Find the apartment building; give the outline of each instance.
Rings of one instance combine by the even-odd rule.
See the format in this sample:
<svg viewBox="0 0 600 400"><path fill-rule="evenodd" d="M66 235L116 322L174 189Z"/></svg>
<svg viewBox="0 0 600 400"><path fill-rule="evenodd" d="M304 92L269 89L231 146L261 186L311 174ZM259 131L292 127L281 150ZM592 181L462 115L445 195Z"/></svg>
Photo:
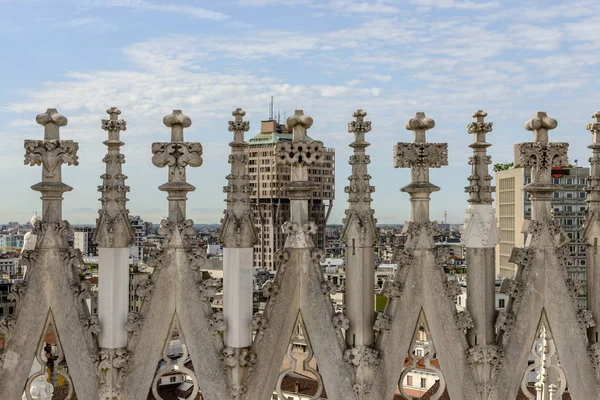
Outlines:
<svg viewBox="0 0 600 400"><path fill-rule="evenodd" d="M522 232L524 221L531 217L531 203L527 193L523 192L523 187L531 182L530 168L513 168L508 170L496 172L496 215L500 229L500 241L496 248L496 273L506 277L512 277L516 271L516 265L508 261L513 247L521 247L525 244L526 234ZM573 260L573 264L567 267L570 278L586 282L586 247L581 235L581 230L586 211L586 193L584 189L590 172L589 168L576 167L574 168L555 168L552 173L553 183L561 186L560 190L553 193L552 207L555 218L560 221L561 225L567 236L568 244ZM579 305L585 309L585 297L581 297Z"/></svg>

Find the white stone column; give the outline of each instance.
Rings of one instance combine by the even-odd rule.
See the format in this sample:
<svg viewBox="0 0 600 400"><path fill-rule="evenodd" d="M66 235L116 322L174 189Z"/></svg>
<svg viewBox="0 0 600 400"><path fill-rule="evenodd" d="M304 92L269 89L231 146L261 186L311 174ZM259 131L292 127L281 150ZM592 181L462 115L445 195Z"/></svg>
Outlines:
<svg viewBox="0 0 600 400"><path fill-rule="evenodd" d="M102 121L102 129L108 132L108 138L104 143L107 147L107 153L103 159L107 171L100 177L104 180L98 191L103 195L100 199L102 206L99 212L94 240L98 248L99 265L98 316L101 328L99 339L101 353L110 367L104 367L100 390L103 396L117 396L120 389L120 374L116 372L114 365L119 365L118 359L124 356L127 343L127 333L125 328L129 309L129 247L133 241L133 234L128 215L126 194L130 188L124 184L126 177L122 172L122 164L126 161L119 148L125 144L120 139L120 132L126 129L126 121L117 119L121 112L115 106L107 110L110 118Z"/></svg>
<svg viewBox="0 0 600 400"><path fill-rule="evenodd" d="M474 143L468 146L473 149L473 153L468 162L472 167L472 174L468 179L470 184L464 189L469 195L469 205L466 211L462 241L466 248L467 276L467 309L473 321L473 327L467 330L467 338L472 351L477 351L485 358L492 352L489 347L494 347L496 338L494 326L495 322L495 246L499 240L499 232L495 219L495 211L492 205L493 201L491 194L495 189L491 184L492 178L489 173L488 166L491 162L491 157L487 155L487 148L492 145L486 142L486 134L492 131L492 122L485 122L486 112L479 110L472 115L477 121L469 124L467 128L469 133L474 135ZM493 365L493 359L484 359L482 363L474 366L479 382L484 388L485 394L490 389Z"/></svg>

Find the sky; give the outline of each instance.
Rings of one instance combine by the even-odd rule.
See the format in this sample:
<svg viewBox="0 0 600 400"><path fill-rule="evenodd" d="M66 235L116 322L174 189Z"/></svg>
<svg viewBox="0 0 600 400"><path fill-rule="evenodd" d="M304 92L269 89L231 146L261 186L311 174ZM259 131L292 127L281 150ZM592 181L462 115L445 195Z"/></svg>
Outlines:
<svg viewBox="0 0 600 400"><path fill-rule="evenodd" d="M185 130L185 140L200 142L205 150L201 168L188 168L188 181L198 189L188 195L188 217L199 223L219 223L225 205L223 189L229 169L227 158L232 135L227 128L233 108L242 107L251 126L246 139L259 132L260 121L268 118L269 100L273 95L275 112L289 116L298 108L315 119L309 135L336 149L336 197L329 223L341 223L347 197L343 190L351 170L348 164L353 136L346 131L355 109L366 109L373 130L367 134L372 162L369 170L375 190L373 204L379 224L402 223L410 218L409 195L398 190L410 182L408 169L393 169L393 144L412 141L412 133L403 126L419 110L436 121L436 127L427 133L427 141L449 143L449 166L431 171L431 181L442 189L431 196L431 218L456 223L461 223L467 204L464 191L470 171L467 161L473 137L465 130L475 110L484 109L495 128L487 137L493 162L513 162L513 143L532 141L532 134L522 127L539 109L558 120L558 128L550 132L550 141L570 143L569 161L587 167L591 134L584 129L592 113L600 109L600 14L598 1L585 1L353 0L241 0L195 1L126 0L0 0L0 141L0 222L27 220L42 208L38 193L29 188L41 180L41 167L23 165L23 139L42 139L44 129L35 122L36 115L54 107L70 121L61 131L61 138L79 141L79 166L63 166L63 181L74 188L64 195L63 216L72 223L94 223L99 205L97 187L101 182L106 134L99 126L109 107L118 106L128 129L121 134L126 162L123 167L131 189L128 206L130 213L156 223L167 214L166 194L157 188L167 181L167 170L151 165L151 143L170 140L170 133L161 120L175 108L192 118L192 126Z"/></svg>

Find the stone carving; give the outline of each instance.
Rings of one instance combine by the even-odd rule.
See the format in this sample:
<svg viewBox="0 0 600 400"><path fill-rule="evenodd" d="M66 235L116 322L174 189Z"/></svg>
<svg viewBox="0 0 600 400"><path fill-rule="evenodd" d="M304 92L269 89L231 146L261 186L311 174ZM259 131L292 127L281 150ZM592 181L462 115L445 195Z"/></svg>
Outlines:
<svg viewBox="0 0 600 400"><path fill-rule="evenodd" d="M263 296L267 298L271 297L274 298L279 292L279 287L276 283L271 280L270 280L266 282L265 283L262 288L263 294Z"/></svg>
<svg viewBox="0 0 600 400"><path fill-rule="evenodd" d="M372 389L372 385L365 383L356 383L352 386L354 391L357 395L366 394L370 393Z"/></svg>
<svg viewBox="0 0 600 400"><path fill-rule="evenodd" d="M389 331L392 321L390 317L384 313L380 312L377 317L375 323L374 330L378 332L380 332Z"/></svg>
<svg viewBox="0 0 600 400"><path fill-rule="evenodd" d="M296 371L302 370L315 377L317 386L315 393L312 396L313 399L318 399L323 392L323 380L319 370L312 367L311 364L314 358L313 348L301 315L299 313L296 323L293 334L290 340L287 351L286 357L289 362L289 367L279 372L279 376L276 385L276 392L280 399L286 399L282 391L282 383L284 378L289 375L293 376L297 373ZM297 365L299 360L295 356L293 349L294 343L298 343L298 342L306 344L306 358L303 358L301 368Z"/></svg>
<svg viewBox="0 0 600 400"><path fill-rule="evenodd" d="M127 348L134 348L138 338L143 324L143 319L139 313L135 312L130 312L128 315L127 321L125 325L125 328L128 334L128 344Z"/></svg>
<svg viewBox="0 0 600 400"><path fill-rule="evenodd" d="M332 318L332 322L335 328L345 330L349 329L350 325L350 322L348 318L342 313L340 312L336 312Z"/></svg>
<svg viewBox="0 0 600 400"><path fill-rule="evenodd" d="M327 280L328 281L323 281L321 284L321 289L322 293L328 296L335 294L337 290L337 286L331 281Z"/></svg>
<svg viewBox="0 0 600 400"><path fill-rule="evenodd" d="M98 372L100 379L100 400L107 400L120 399L122 394L121 391L121 383L123 375L127 373L131 356L130 352L123 348L113 349L102 348L99 353Z"/></svg>
<svg viewBox="0 0 600 400"><path fill-rule="evenodd" d="M193 226L194 224L191 219L187 219L181 222L174 222L168 219L162 219L158 231L159 234L165 238L165 246L170 243L173 238L173 235L177 232L181 238L185 241L197 234Z"/></svg>
<svg viewBox="0 0 600 400"><path fill-rule="evenodd" d="M412 222L408 222L404 229L404 233L410 236L416 236L423 233L427 236L431 236L432 237L439 234L439 224L435 221L427 221L422 223Z"/></svg>
<svg viewBox="0 0 600 400"><path fill-rule="evenodd" d="M587 310L580 310L577 315L579 325L583 332L586 333L588 328L595 327L596 325L591 311Z"/></svg>
<svg viewBox="0 0 600 400"><path fill-rule="evenodd" d="M202 281L198 284L198 288L201 294L201 299L206 302L210 302L212 298L216 295L217 290L214 286L214 283L212 279L206 279Z"/></svg>
<svg viewBox="0 0 600 400"><path fill-rule="evenodd" d="M530 248L518 248L516 247L512 249L510 259L509 257L509 262L517 264L525 269L529 269L533 261L533 250Z"/></svg>
<svg viewBox="0 0 600 400"><path fill-rule="evenodd" d="M303 141L285 142L281 142L276 145L275 152L277 163L283 165L307 165L320 164L323 162L324 148L322 141L301 140Z"/></svg>
<svg viewBox="0 0 600 400"><path fill-rule="evenodd" d="M458 329L460 330L464 330L473 328L474 326L473 320L470 314L467 310L463 311L458 312L455 318L456 324Z"/></svg>
<svg viewBox="0 0 600 400"><path fill-rule="evenodd" d="M394 281L387 281L386 290L384 290L383 294L390 299L396 299L400 297L402 292L402 285L400 282Z"/></svg>
<svg viewBox="0 0 600 400"><path fill-rule="evenodd" d="M394 167L399 168L409 168L413 167L432 168L440 168L441 166L448 165L447 157L448 157L447 143L399 143L394 147L395 157Z"/></svg>
<svg viewBox="0 0 600 400"><path fill-rule="evenodd" d="M478 345L468 349L467 352L467 358L469 363L472 367L478 364L489 363L493 365L497 364L501 361L502 357L502 352L501 348L496 345Z"/></svg>
<svg viewBox="0 0 600 400"><path fill-rule="evenodd" d="M126 176L122 172L122 165L125 161L124 155L120 153L120 147L124 145L120 138L120 132L126 130L126 121L117 119L122 112L114 106L107 110L110 119L103 119L101 125L102 129L108 132L108 138L104 143L107 147L107 153L103 160L106 164L106 172L101 176L103 183L97 190L103 194L100 200L103 207L99 211L99 216L94 237L94 243L100 247L107 248L121 248L129 246L133 240L133 234L126 205L127 201L126 194L129 190L129 186L125 185Z"/></svg>
<svg viewBox="0 0 600 400"><path fill-rule="evenodd" d="M588 356L592 364L594 369L597 373L600 369L600 343L597 342L592 344L588 347Z"/></svg>
<svg viewBox="0 0 600 400"><path fill-rule="evenodd" d="M462 289L460 285L457 280L453 279L454 280L448 280L445 282L446 292L447 296L453 300L454 302L455 297L456 297L462 294Z"/></svg>
<svg viewBox="0 0 600 400"><path fill-rule="evenodd" d="M508 336L514 324L516 318L514 313L510 312L500 312L496 320L495 329L504 331L505 337Z"/></svg>
<svg viewBox="0 0 600 400"><path fill-rule="evenodd" d="M531 353L534 357L534 362L526 368L521 385L521 389L527 398L532 399L539 399L548 398L550 399L561 398L567 386L567 382L565 373L561 365L556 352L556 347L546 326L542 323L538 336L539 340L535 340ZM537 381L534 385L536 391L536 395L531 394L527 388L529 383L527 377L536 370L539 370L536 377ZM549 397L544 397L546 393Z"/></svg>
<svg viewBox="0 0 600 400"><path fill-rule="evenodd" d="M490 248L495 246L499 241L500 234L499 229L496 223L495 210L491 206L475 204L475 200L473 200L471 205L466 210L464 221L464 226L461 238L461 242L465 247L474 248ZM481 192L477 195L481 196Z"/></svg>

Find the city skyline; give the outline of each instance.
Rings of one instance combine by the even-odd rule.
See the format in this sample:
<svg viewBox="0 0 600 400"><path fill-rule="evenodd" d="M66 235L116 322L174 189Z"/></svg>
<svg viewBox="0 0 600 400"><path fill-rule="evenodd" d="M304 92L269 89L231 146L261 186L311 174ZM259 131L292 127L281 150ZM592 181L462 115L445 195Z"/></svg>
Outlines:
<svg viewBox="0 0 600 400"><path fill-rule="evenodd" d="M70 121L60 135L80 143L79 167L64 167L63 181L75 189L64 196L64 218L75 224L93 224L100 206L96 188L102 181L105 132L99 128L107 107L118 106L129 127L122 135L128 180L131 213L157 223L167 212L166 195L156 188L167 180L166 172L151 165L151 142L168 140L169 132L161 120L176 107L193 119L185 139L203 143L204 165L188 172L188 181L199 189L189 195L189 216L197 223L218 223L226 204L221 189L226 183L229 134L227 127L233 108L244 108L251 123L248 138L259 132L261 120L267 119L270 96L274 96L276 113L291 115L297 107L315 119L310 136L336 149L337 194L329 224L340 224L347 205L344 191L350 171L347 125L355 108L365 108L374 129L366 135L372 162L373 207L380 224L401 224L409 218L409 198L398 190L409 182L409 171L392 168L392 147L397 141L413 141L403 124L421 110L436 121L436 127L428 133L428 141L449 143L449 166L431 172L431 182L441 187L444 194L432 193L432 219L443 221L447 209L449 224L462 222L465 207L470 136L465 129L475 109L485 109L495 126L488 139L493 162L513 162L513 143L531 140L522 123L540 109L559 122L552 140L570 142L570 160L587 167L589 135L584 126L589 120L589 104L600 104L593 73L600 59L599 15L591 13L593 2L557 3L535 2L523 7L517 2L428 1L416 0L400 6L395 2L295 1L283 6L268 0L243 0L208 4L204 9L192 2L104 1L43 3L0 1L0 33L15 39L2 41L13 62L0 65L5 81L0 98L0 136L2 143L4 197L0 201L0 221L26 221L40 206L39 196L28 188L40 180L40 169L23 166L23 139L41 139L43 129L35 123L35 116L53 106ZM302 26L290 26L287 16L293 14L307 22Z"/></svg>

